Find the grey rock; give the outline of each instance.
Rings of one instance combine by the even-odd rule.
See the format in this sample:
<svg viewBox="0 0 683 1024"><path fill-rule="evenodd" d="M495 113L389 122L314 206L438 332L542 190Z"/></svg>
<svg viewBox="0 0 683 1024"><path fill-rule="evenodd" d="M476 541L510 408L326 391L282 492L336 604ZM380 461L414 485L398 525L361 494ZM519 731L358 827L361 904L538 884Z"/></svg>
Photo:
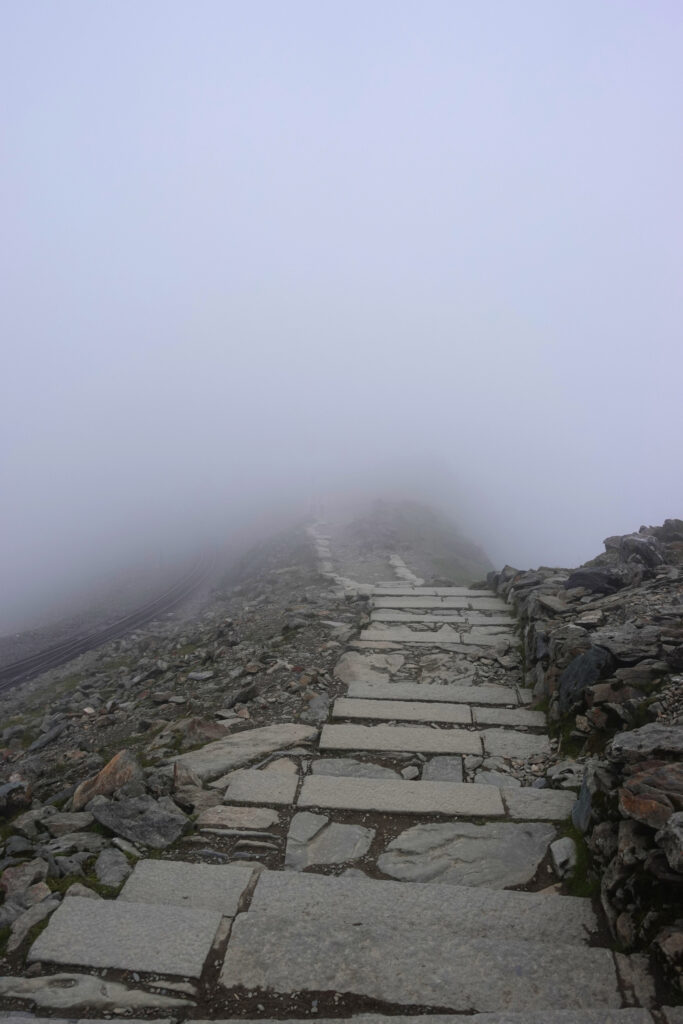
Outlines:
<svg viewBox="0 0 683 1024"><path fill-rule="evenodd" d="M576 866L577 858L577 854L576 845L570 837L562 837L550 844L550 850L552 862L558 877L563 879L571 874Z"/></svg>
<svg viewBox="0 0 683 1024"><path fill-rule="evenodd" d="M408 765L402 769L400 773L402 777L407 780L417 780L420 776L420 770L417 766L413 765Z"/></svg>
<svg viewBox="0 0 683 1024"><path fill-rule="evenodd" d="M46 819L46 823L47 829L53 837L56 837L71 833L78 832L88 829L94 820L92 815L87 812L75 812L67 813L57 812Z"/></svg>
<svg viewBox="0 0 683 1024"><path fill-rule="evenodd" d="M484 729L479 733L483 740L486 753L509 758L525 759L532 756L550 753L550 744L547 736L517 732L513 730L498 728Z"/></svg>
<svg viewBox="0 0 683 1024"><path fill-rule="evenodd" d="M307 707L300 715L301 720L310 724L319 725L327 719L329 712L330 700L327 694L318 694L318 695L311 700Z"/></svg>
<svg viewBox="0 0 683 1024"><path fill-rule="evenodd" d="M335 667L334 672L335 676L347 685L358 682L386 681L389 676L400 670L405 660L404 656L399 654L378 654L350 651L342 655Z"/></svg>
<svg viewBox="0 0 683 1024"><path fill-rule="evenodd" d="M587 651L576 656L561 674L558 681L558 690L559 706L562 713L568 712L582 703L584 691L587 687L612 674L615 664L615 660L611 653L603 647L593 646Z"/></svg>
<svg viewBox="0 0 683 1024"><path fill-rule="evenodd" d="M490 823L481 826L463 822L419 825L405 831L389 844L386 851L378 860L378 866L386 875L406 881L436 882L449 884L501 888L527 883L533 877L555 834L553 827L542 823Z"/></svg>
<svg viewBox="0 0 683 1024"><path fill-rule="evenodd" d="M668 863L672 870L683 874L683 812L677 812L671 815L663 829L657 832L655 836L656 843L664 850Z"/></svg>
<svg viewBox="0 0 683 1024"><path fill-rule="evenodd" d="M187 1000L153 993L91 975L68 973L60 973L36 977L0 977L0 997L24 1000L38 1007L46 1009L74 1009L82 1007L113 1012L119 1007L137 1009L156 1008L160 1009L187 1008L189 1004Z"/></svg>
<svg viewBox="0 0 683 1024"><path fill-rule="evenodd" d="M375 830L355 825L331 823L327 817L307 812L300 812L292 819L287 841L285 865L298 871L315 864L341 864L361 858L368 852L375 834Z"/></svg>
<svg viewBox="0 0 683 1024"><path fill-rule="evenodd" d="M151 797L145 796L98 804L92 808L93 815L97 821L116 834L122 836L130 841L155 848L165 848L179 838L188 822L186 816L179 810L172 812L161 805Z"/></svg>
<svg viewBox="0 0 683 1024"><path fill-rule="evenodd" d="M535 821L561 821L567 819L572 812L575 801L574 794L570 792L522 786L518 788L507 787L501 790L504 802L511 817L516 820Z"/></svg>
<svg viewBox="0 0 683 1024"><path fill-rule="evenodd" d="M18 949L24 941L32 928L43 920L59 907L59 899L47 899L30 907L12 923L10 936L6 948L8 953L12 953Z"/></svg>
<svg viewBox="0 0 683 1024"><path fill-rule="evenodd" d="M491 785L495 785L501 787L508 787L512 788L521 786L521 782L513 776L502 772L491 770L483 770L477 772L475 778L475 783Z"/></svg>
<svg viewBox="0 0 683 1024"><path fill-rule="evenodd" d="M679 758L683 757L683 724L675 725L670 725L654 722L631 731L617 734L614 738L611 745L611 757L615 760L631 762L637 760L665 756Z"/></svg>
<svg viewBox="0 0 683 1024"><path fill-rule="evenodd" d="M173 906L105 900L97 901L75 897L63 901L29 951L28 961L43 961L61 964L176 975L199 979L221 920L220 912Z"/></svg>
<svg viewBox="0 0 683 1024"><path fill-rule="evenodd" d="M350 758L323 758L313 761L311 768L312 774L345 777L385 778L398 779L400 775L393 770L370 762L365 762Z"/></svg>
<svg viewBox="0 0 683 1024"><path fill-rule="evenodd" d="M117 888L128 876L132 869L126 856L120 851L114 848L107 848L101 852L95 863L95 872L99 881L104 885Z"/></svg>

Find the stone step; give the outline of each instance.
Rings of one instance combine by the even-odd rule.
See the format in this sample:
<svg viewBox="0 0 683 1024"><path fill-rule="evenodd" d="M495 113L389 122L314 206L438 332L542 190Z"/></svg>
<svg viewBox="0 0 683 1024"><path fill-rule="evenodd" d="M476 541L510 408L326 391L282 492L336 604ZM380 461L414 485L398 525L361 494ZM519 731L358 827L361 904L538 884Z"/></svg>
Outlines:
<svg viewBox="0 0 683 1024"><path fill-rule="evenodd" d="M486 597L474 598L463 596L420 596L416 593L409 595L385 592L373 595L372 602L374 608L415 608L428 610L433 609L470 609L474 611L510 612L510 607L495 597Z"/></svg>
<svg viewBox="0 0 683 1024"><path fill-rule="evenodd" d="M437 729L421 726L383 725L369 726L353 724L328 724L323 727L320 739L320 750L354 750L435 754L466 754L498 756L523 759L550 753L550 744L546 735L523 733L501 728L494 728L471 731L458 727Z"/></svg>
<svg viewBox="0 0 683 1024"><path fill-rule="evenodd" d="M491 818L506 816L506 810L498 787L478 784L345 777L321 775L305 777L298 801L299 807L399 814L429 815L433 814Z"/></svg>
<svg viewBox="0 0 683 1024"><path fill-rule="evenodd" d="M518 727L544 728L546 724L545 713L524 709L490 708L472 708L466 704L392 700L381 700L346 698L338 698L333 705L333 718L343 718L414 721L466 725L473 724Z"/></svg>
<svg viewBox="0 0 683 1024"><path fill-rule="evenodd" d="M448 702L484 705L503 705L520 703L517 689L510 686L491 684L475 685L471 679L464 678L462 682L455 684L438 684L403 682L365 681L354 681L349 684L347 694L349 698L364 698L378 700L402 700Z"/></svg>
<svg viewBox="0 0 683 1024"><path fill-rule="evenodd" d="M441 612L427 611L422 612L418 609L377 608L372 611L370 617L372 622L396 622L422 624L457 623L466 628L473 626L486 627L493 629L502 627L510 629L514 626L514 622L509 613L503 614L486 614L465 609L461 610L446 610Z"/></svg>
<svg viewBox="0 0 683 1024"><path fill-rule="evenodd" d="M451 625L446 623L437 628L425 630L414 630L406 626L388 626L381 628L378 623L374 628L368 628L360 632L360 640L367 642L388 642L396 644L447 644L456 650L466 652L468 648L476 646L487 647L494 647L500 643L511 642L514 638L514 633L480 634L472 630L466 633L453 629Z"/></svg>
<svg viewBox="0 0 683 1024"><path fill-rule="evenodd" d="M460 586L446 587L433 587L401 584L391 585L385 585L379 584L372 589L373 596L401 596L442 597L493 598L490 591L474 589ZM496 599L499 603L504 604L500 599Z"/></svg>
<svg viewBox="0 0 683 1024"><path fill-rule="evenodd" d="M630 1008L619 1010L552 1010L518 1013L506 1011L502 1012L468 1015L463 1022L463 1016L459 1014L398 1015L386 1016L371 1014L363 1014L342 1018L315 1018L317 1024L466 1024L503 1024L654 1024L654 1019L647 1010ZM93 1018L71 1018L40 1017L23 1013L9 1013L3 1017L4 1024L92 1024ZM261 1024L310 1024L311 1018L281 1019L259 1017L251 1019ZM244 1024L245 1018L222 1018L209 1021L196 1019L192 1024ZM664 1024L680 1024L679 1010L673 1008L668 1015L664 1007ZM169 1018L159 1019L149 1018L150 1024L172 1024ZM126 1024L146 1024L141 1019L126 1017Z"/></svg>
<svg viewBox="0 0 683 1024"><path fill-rule="evenodd" d="M361 922L380 917L393 920L400 929L418 920L436 930L457 931L463 935L508 939L512 933L518 940L585 946L599 926L589 899L475 887L418 882L407 885L403 882L270 871L260 873L248 913L286 913L289 908L296 916L324 918L331 924L339 916L346 914Z"/></svg>
<svg viewBox="0 0 683 1024"><path fill-rule="evenodd" d="M483 751L480 734L462 729L441 730L418 726L399 726L381 725L373 726L338 724L327 724L322 729L319 746L321 750L345 750L448 754L470 754L481 755Z"/></svg>
<svg viewBox="0 0 683 1024"><path fill-rule="evenodd" d="M169 860L143 859L138 861L118 897L119 901L143 904L168 905L215 911L224 916L235 917L242 899L252 880L255 868L244 864L208 864Z"/></svg>
<svg viewBox="0 0 683 1024"><path fill-rule="evenodd" d="M104 968L199 978L222 919L220 910L117 900L94 900L89 898L69 897L63 901L29 951L28 960L83 967Z"/></svg>
<svg viewBox="0 0 683 1024"><path fill-rule="evenodd" d="M324 913L312 914L290 905L281 910L250 911L235 918L219 983L226 989L249 990L253 996L333 992L383 1001L394 1006L421 1006L464 1013L510 1010L520 1011L557 1009L621 1008L622 1002L614 959L608 950L542 942L525 942L515 938L513 926L509 940L467 936L458 927L458 914L454 914L449 925L435 927L432 921L410 916L343 911L331 917Z"/></svg>

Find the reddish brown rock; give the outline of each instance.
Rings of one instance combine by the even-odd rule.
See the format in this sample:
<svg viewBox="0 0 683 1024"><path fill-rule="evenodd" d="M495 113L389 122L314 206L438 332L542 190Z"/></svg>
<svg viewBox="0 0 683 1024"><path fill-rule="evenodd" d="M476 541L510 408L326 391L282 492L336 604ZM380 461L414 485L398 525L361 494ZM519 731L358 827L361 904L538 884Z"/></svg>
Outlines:
<svg viewBox="0 0 683 1024"><path fill-rule="evenodd" d="M96 776L86 780L78 786L73 796L72 805L74 811L78 811L85 807L95 796L100 795L110 796L124 785L142 778L142 769L133 754L129 751L124 749L115 755Z"/></svg>
<svg viewBox="0 0 683 1024"><path fill-rule="evenodd" d="M683 764L662 762L657 765L632 775L619 790L619 807L623 814L653 828L661 829L665 826L670 816L675 812L683 809Z"/></svg>

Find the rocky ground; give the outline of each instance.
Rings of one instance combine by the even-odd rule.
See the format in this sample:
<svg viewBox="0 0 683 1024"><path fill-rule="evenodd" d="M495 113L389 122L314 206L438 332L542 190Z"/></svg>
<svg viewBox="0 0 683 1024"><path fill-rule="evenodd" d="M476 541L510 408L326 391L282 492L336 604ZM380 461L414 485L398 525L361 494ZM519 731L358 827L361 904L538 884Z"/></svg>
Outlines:
<svg viewBox="0 0 683 1024"><path fill-rule="evenodd" d="M623 583L640 618L650 615L667 642L626 663L609 608L559 570L524 575L508 568L490 581L504 599L444 576L442 538L429 556L433 520L418 534L419 556L411 551L403 512L391 523L387 508L358 528L301 527L251 552L200 609L169 617L21 688L3 699L2 876L0 995L7 1015L28 1010L79 1017L213 1018L354 1017L364 1013L428 1015L434 1023L465 1013L490 1024L680 1024L680 1011L665 1008L681 1000L674 907L681 864L675 786L678 683L667 659L675 616L673 564L665 561ZM617 716L618 734L604 730L605 756L582 726L584 704L558 708L566 690L566 628L575 627L614 643L612 690L621 668L658 660L649 723ZM632 878L641 876L643 864L659 886L655 923L633 909ZM654 775L667 778L656 828L631 813ZM529 657L545 620L552 656ZM623 913L631 914L638 939L626 943ZM597 682L578 688L572 670L572 702ZM652 593L667 595L653 612ZM545 706L555 725L548 737ZM659 955L667 940L674 956Z"/></svg>

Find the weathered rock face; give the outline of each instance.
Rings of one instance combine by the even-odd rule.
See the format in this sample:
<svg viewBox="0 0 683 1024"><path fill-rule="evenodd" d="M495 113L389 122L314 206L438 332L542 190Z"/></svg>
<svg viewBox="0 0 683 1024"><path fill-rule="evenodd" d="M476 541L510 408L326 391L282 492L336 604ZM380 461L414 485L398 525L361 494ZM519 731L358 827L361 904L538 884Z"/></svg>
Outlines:
<svg viewBox="0 0 683 1024"><path fill-rule="evenodd" d="M683 520L667 520L662 527L643 528L636 534L606 539L605 554L577 570L542 569L524 573L508 567L489 577L489 583L514 606L522 621L527 665L527 684L538 698L548 699L550 717L570 732L570 742L595 756L586 763L579 799L572 813L574 824L585 834L601 884L601 900L613 933L625 948L655 950L675 984L683 991L683 923L680 919L683 891L683 693L683 662Z"/></svg>
<svg viewBox="0 0 683 1024"><path fill-rule="evenodd" d="M142 771L135 757L127 750L122 750L114 756L102 770L94 777L86 780L77 787L72 800L72 807L74 811L79 811L83 808L95 797L100 795L109 796L125 785L142 777Z"/></svg>

